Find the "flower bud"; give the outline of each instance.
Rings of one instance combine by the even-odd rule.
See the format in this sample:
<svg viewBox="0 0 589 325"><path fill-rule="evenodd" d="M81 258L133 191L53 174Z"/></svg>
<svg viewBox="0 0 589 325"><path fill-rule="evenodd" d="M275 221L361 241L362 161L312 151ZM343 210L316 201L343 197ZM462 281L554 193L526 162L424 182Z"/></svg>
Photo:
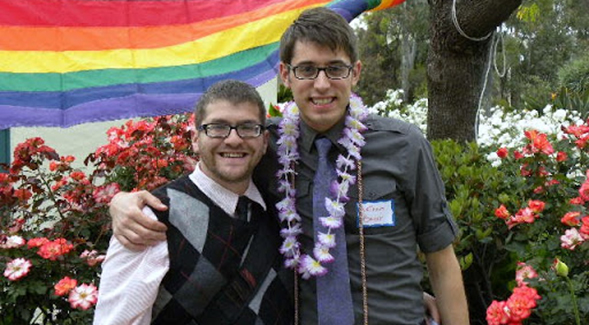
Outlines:
<svg viewBox="0 0 589 325"><path fill-rule="evenodd" d="M556 258L553 265L554 269L559 276L567 277L568 275L569 270L568 266L557 258Z"/></svg>

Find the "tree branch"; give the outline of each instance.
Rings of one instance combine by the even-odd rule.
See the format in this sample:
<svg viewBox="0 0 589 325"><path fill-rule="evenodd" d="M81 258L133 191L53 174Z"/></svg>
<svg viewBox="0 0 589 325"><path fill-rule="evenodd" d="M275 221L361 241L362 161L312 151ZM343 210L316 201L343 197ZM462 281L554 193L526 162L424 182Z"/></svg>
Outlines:
<svg viewBox="0 0 589 325"><path fill-rule="evenodd" d="M492 32L506 20L521 4L522 0L444 0L444 19L455 31L449 35L458 39L452 40L457 43L466 42L472 42L460 35L452 21L452 7L455 1L456 1L456 18L459 26L465 33L465 34L474 38L480 38L485 36Z"/></svg>

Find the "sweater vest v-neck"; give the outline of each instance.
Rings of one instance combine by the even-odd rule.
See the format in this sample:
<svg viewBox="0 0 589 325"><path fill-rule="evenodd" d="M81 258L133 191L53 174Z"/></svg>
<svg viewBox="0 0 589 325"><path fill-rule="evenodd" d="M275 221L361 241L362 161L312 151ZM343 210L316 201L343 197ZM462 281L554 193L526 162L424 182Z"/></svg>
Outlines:
<svg viewBox="0 0 589 325"><path fill-rule="evenodd" d="M170 262L170 268L163 280L153 310L152 324L238 324L243 325L266 324L293 324L292 271L284 269L282 256L278 252L281 242L276 218L266 211L258 204L252 202L250 221L237 220L228 215L192 183L188 177L183 177L153 192L169 209L164 212L155 211L158 219L168 226L167 237Z"/></svg>

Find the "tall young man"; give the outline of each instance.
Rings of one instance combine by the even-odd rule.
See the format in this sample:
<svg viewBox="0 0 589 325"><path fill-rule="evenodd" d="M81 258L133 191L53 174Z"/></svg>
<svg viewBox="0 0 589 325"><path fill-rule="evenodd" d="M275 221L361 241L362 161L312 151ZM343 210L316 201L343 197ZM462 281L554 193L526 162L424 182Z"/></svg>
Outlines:
<svg viewBox="0 0 589 325"><path fill-rule="evenodd" d="M273 207L267 205L251 178L252 172L267 149L268 133L265 129L265 110L263 102L255 88L243 82L230 80L220 82L210 87L197 104L195 123L197 129L193 142L193 150L199 154L200 160L193 173L172 182L153 192L170 207L166 212L153 211L147 208L143 212L167 225L167 240L140 252L130 251L113 236L104 263L94 324L125 324L291 324L293 318L291 297L292 273L284 270L282 259L278 252L280 241L276 219Z"/></svg>
<svg viewBox="0 0 589 325"><path fill-rule="evenodd" d="M430 146L416 127L400 121L376 116L366 116L358 100L353 100L352 89L359 80L362 68L357 53L356 40L352 30L342 17L326 8L316 8L304 12L287 30L281 39L280 52L280 76L285 85L291 89L297 107L289 107L282 122L270 121L268 128L271 134L269 150L256 170L254 177L258 185L269 190L278 205L285 243L281 248L288 266L294 266L301 275L295 298L299 302L300 324L425 324L421 284L423 268L418 258L418 249L425 253L430 280L435 293L443 324L468 324L468 315L460 268L451 245L458 232L446 205L444 186L435 165ZM161 235L147 230L162 226L141 218L138 205L144 202L161 208L158 202L144 193L116 197L111 206L116 235L128 244L140 248L160 239ZM337 168L335 182L330 182L331 192L326 191L324 181L334 173ZM324 204L325 195L332 199Z"/></svg>

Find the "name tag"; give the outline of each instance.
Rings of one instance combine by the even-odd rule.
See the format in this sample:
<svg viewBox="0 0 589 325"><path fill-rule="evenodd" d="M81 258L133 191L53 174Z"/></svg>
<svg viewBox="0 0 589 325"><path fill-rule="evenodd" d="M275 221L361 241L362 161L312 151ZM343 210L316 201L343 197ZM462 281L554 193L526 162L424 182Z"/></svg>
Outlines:
<svg viewBox="0 0 589 325"><path fill-rule="evenodd" d="M363 225L365 227L377 227L396 226L396 219L394 209L394 200L385 200L383 201L363 201L364 214ZM357 220L357 224L359 227L359 220L360 216L359 209L359 203L357 206L358 217Z"/></svg>

